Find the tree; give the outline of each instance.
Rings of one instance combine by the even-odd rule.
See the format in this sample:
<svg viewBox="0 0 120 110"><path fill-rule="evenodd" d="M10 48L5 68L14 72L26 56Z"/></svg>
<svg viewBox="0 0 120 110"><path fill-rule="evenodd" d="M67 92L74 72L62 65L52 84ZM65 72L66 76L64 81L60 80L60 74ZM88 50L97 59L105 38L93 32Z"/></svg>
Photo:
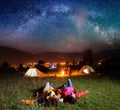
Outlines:
<svg viewBox="0 0 120 110"><path fill-rule="evenodd" d="M76 64L75 58L74 60L73 58L72 65L73 66L77 65Z"/></svg>
<svg viewBox="0 0 120 110"><path fill-rule="evenodd" d="M3 63L1 65L1 70L0 70L3 74L4 72L6 76L7 73L14 73L15 71L16 70L12 67L10 65L7 61L3 61Z"/></svg>
<svg viewBox="0 0 120 110"><path fill-rule="evenodd" d="M39 66L44 66L44 62L45 63L43 60L39 60L38 63Z"/></svg>
<svg viewBox="0 0 120 110"><path fill-rule="evenodd" d="M66 62L65 66L68 67L69 67L69 61L66 61Z"/></svg>
<svg viewBox="0 0 120 110"><path fill-rule="evenodd" d="M37 68L41 71L43 72L47 71L47 69L44 65L45 61L41 60L38 60L38 64L34 66Z"/></svg>
<svg viewBox="0 0 120 110"><path fill-rule="evenodd" d="M93 50L90 48L86 49L85 49L83 53L83 58L84 64L88 65L93 66L94 61L94 57Z"/></svg>
<svg viewBox="0 0 120 110"><path fill-rule="evenodd" d="M8 62L6 61L4 61L1 65L2 68L8 68L10 66Z"/></svg>
<svg viewBox="0 0 120 110"><path fill-rule="evenodd" d="M20 71L24 71L24 68L22 64L19 64L19 66L18 70Z"/></svg>

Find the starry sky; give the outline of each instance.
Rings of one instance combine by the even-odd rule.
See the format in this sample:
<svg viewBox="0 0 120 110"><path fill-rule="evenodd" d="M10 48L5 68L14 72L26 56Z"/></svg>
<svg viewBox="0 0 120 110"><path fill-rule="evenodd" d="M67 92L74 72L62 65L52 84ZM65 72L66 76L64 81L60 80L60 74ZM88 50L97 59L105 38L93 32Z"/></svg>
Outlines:
<svg viewBox="0 0 120 110"><path fill-rule="evenodd" d="M55 52L53 51L64 52L80 52L87 48L91 48L96 51L107 49L113 49L120 48L120 42L119 44L120 38L120 0L0 0L0 45L1 45L18 49L32 53L37 53L50 51Z"/></svg>

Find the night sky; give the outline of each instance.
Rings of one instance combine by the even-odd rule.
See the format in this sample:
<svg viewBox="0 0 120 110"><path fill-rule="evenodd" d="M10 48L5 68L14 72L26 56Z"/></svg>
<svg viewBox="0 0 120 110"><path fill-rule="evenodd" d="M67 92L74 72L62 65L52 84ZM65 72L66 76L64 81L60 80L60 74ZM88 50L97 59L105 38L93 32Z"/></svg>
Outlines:
<svg viewBox="0 0 120 110"><path fill-rule="evenodd" d="M22 50L33 53L37 53L49 51L68 52L80 52L87 48L91 47L93 50L97 51L107 49L113 49L120 48L120 1L118 0L0 0L0 45L16 48Z"/></svg>

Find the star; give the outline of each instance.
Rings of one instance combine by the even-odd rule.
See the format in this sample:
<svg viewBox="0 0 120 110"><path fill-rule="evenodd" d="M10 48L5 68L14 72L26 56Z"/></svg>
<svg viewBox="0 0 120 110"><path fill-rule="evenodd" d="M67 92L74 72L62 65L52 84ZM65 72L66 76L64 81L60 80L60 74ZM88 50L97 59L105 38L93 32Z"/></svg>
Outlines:
<svg viewBox="0 0 120 110"><path fill-rule="evenodd" d="M22 1L16 0L13 1L9 0L1 0L0 3L0 14L1 12L0 21L0 45L2 45L19 49L24 50L30 52L36 53L48 51L73 52L78 52L82 51L87 47L92 47L97 51L105 49L118 48L120 47L119 43L118 43L120 39L120 31L119 33L120 25L120 10L119 5L120 7L120 2L117 0L100 0L63 0L53 0L55 1L49 0L31 0L27 1L23 0ZM16 42L19 41L19 43Z"/></svg>

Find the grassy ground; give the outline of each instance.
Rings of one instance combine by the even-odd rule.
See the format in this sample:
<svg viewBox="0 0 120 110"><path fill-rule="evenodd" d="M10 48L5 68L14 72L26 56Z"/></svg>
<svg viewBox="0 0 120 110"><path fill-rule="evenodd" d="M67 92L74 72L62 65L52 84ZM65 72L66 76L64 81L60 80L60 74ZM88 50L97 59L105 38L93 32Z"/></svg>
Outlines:
<svg viewBox="0 0 120 110"><path fill-rule="evenodd" d="M42 86L48 81L52 83L53 83L55 88L62 85L65 82L67 82L67 78L58 78L54 77L46 78L32 78L16 77L10 78L8 77L4 79L0 79L0 110L120 110L120 81L116 81L110 80L106 78L99 78L88 76L78 76L74 77L71 77L71 79L75 88L79 91L85 90L89 90L90 92L89 94L80 98L75 105L71 105L67 103L61 103L59 107L47 107L47 108L36 105L32 105L28 106L22 104L21 101L23 99L33 99L32 94L33 96L32 90L40 88Z"/></svg>

